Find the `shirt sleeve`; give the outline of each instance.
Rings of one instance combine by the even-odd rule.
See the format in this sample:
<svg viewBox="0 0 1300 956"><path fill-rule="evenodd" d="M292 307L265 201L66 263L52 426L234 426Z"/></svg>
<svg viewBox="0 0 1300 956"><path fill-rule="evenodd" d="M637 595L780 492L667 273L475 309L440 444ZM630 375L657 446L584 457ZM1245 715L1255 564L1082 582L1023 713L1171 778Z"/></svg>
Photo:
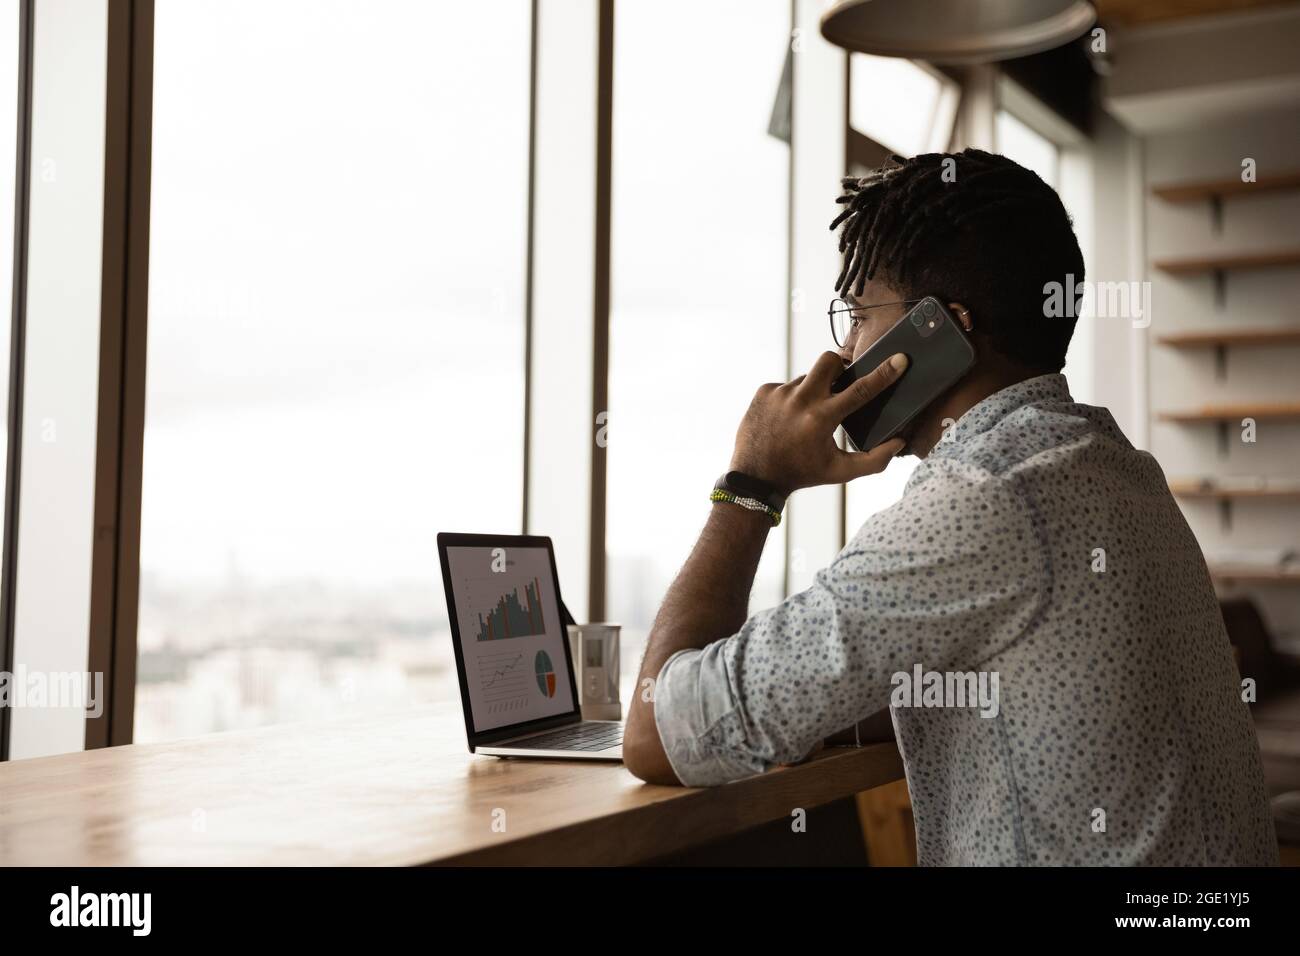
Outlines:
<svg viewBox="0 0 1300 956"><path fill-rule="evenodd" d="M653 712L664 750L679 780L687 786L710 786L761 773L777 764L799 761L827 736L888 705L893 675L921 665L925 671L971 670L1023 635L1047 598L1050 566L1031 504L1013 481L954 461L919 465L901 501L871 518L809 588L749 618L739 632L701 648L678 651L665 662L656 681Z"/></svg>

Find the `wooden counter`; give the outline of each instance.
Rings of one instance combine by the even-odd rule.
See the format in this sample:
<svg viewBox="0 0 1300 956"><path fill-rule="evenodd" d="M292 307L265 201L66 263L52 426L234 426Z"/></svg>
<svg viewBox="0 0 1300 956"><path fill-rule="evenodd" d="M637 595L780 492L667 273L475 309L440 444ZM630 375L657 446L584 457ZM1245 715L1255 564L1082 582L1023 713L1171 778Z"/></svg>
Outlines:
<svg viewBox="0 0 1300 956"><path fill-rule="evenodd" d="M222 734L162 744L136 745L0 764L0 865L196 865L626 864L640 862L724 836L901 778L902 762L893 744L821 750L805 763L718 788L688 789L642 784L620 764L573 761L509 760L468 754L458 705L363 719L343 719ZM504 820L504 833L493 829L494 820Z"/></svg>

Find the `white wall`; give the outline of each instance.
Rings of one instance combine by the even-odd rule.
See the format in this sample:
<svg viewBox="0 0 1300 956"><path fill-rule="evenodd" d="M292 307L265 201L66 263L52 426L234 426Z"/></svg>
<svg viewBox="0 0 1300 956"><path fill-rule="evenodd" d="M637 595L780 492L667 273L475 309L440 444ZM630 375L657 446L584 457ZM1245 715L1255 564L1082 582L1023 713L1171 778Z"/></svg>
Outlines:
<svg viewBox="0 0 1300 956"><path fill-rule="evenodd" d="M1140 141L1109 116L1101 115L1094 129L1091 146L1092 197L1091 242L1084 249L1090 283L1141 280L1145 273L1143 239L1144 207ZM1147 404L1145 396L1146 336L1128 319L1081 316L1075 337L1092 345L1091 361L1087 363L1089 382L1072 383L1078 398L1108 408L1127 437L1138 447L1147 448Z"/></svg>

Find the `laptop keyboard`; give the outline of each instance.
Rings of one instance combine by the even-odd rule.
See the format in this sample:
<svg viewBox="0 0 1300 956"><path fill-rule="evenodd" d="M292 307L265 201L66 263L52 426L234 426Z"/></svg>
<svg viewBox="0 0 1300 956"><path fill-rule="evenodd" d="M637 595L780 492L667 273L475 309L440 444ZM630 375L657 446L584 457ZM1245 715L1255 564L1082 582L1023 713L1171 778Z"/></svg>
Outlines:
<svg viewBox="0 0 1300 956"><path fill-rule="evenodd" d="M507 746L520 749L588 751L598 751L608 749L621 744L623 728L621 723L608 723L587 721L513 743Z"/></svg>

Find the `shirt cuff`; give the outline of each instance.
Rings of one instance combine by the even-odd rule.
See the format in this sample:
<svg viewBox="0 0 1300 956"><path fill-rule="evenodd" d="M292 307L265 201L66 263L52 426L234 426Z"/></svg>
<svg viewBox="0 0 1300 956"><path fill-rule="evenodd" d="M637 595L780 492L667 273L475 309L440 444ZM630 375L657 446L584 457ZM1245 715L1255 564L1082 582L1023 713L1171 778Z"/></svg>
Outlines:
<svg viewBox="0 0 1300 956"><path fill-rule="evenodd" d="M762 759L745 753L741 714L731 689L723 656L724 640L718 640L703 649L684 649L671 655L661 668L655 685L654 708L655 722L665 754L677 777L684 785L694 787L713 786L762 773L770 766Z"/></svg>

